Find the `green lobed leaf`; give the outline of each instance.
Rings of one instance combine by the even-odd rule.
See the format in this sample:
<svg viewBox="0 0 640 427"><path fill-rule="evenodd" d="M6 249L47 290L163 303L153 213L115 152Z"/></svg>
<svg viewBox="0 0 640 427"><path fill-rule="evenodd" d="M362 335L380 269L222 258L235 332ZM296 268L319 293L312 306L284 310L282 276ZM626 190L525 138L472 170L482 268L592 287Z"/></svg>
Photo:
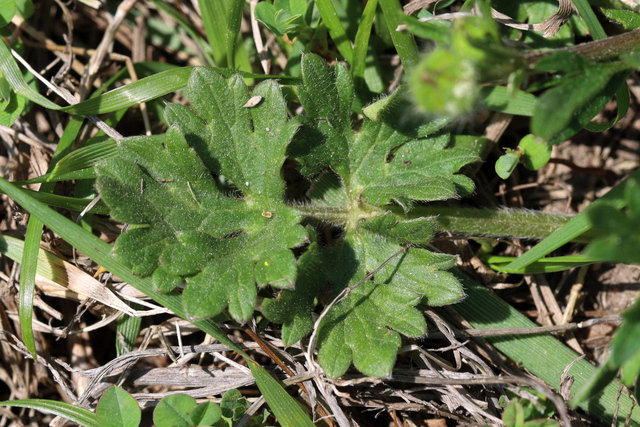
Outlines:
<svg viewBox="0 0 640 427"><path fill-rule="evenodd" d="M355 367L366 375L382 377L389 376L395 362L396 354L401 342L400 334L411 337L420 337L426 333L426 322L421 312L414 307L424 299L428 305L446 305L460 300L464 295L461 285L450 273L440 270L453 267L454 257L448 255L436 254L417 248L413 248L404 254L393 259L369 281L364 282L351 291L346 299L336 305L321 323L318 338L320 347L319 360L325 371L331 377L343 376L353 360ZM326 252L326 261L335 263L340 258L341 267L347 267L350 274L327 272L327 277L336 292L355 284L398 252L402 247L392 243L383 236L363 230L348 236L342 243L331 251Z"/></svg>
<svg viewBox="0 0 640 427"><path fill-rule="evenodd" d="M300 224L300 215L282 201L285 185L280 175L286 148L297 127L297 123L288 120L283 97L277 84L272 81L259 84L250 95L241 77L235 76L228 80L208 69L196 69L190 79L188 87L192 105L198 116L185 107L169 106L165 117L171 125L164 141L149 137L128 137L119 144L119 157L104 160L97 167L97 187L115 218L134 225L115 242L114 253L137 274L152 277L158 290L169 291L184 279L188 282L182 298L185 310L191 318L208 318L228 307L231 314L236 320L247 321L253 313L257 295L256 286L291 287L296 279L296 260L290 249L305 242L306 234ZM231 194L218 187L220 173L235 184L236 192ZM263 98L258 106L244 107L252 94Z"/></svg>
<svg viewBox="0 0 640 427"><path fill-rule="evenodd" d="M96 418L101 427L138 427L141 420L141 411L135 399L128 393L120 387L113 386L103 395L98 404L96 411Z"/></svg>
<svg viewBox="0 0 640 427"><path fill-rule="evenodd" d="M427 122L420 114L406 115L408 103L403 92L398 92L368 107L360 130L354 133L351 126L351 110L353 99L353 85L345 69L340 65L329 68L323 59L307 54L302 61L303 85L297 88L300 101L308 114L288 153L301 162L301 172L315 176L307 195L311 201L300 209L314 217L314 209L330 213L343 212L346 237L334 246L326 248L313 243L300 259L298 280L295 289L282 291L276 300L265 301L263 312L269 319L284 323L283 334L287 343L294 343L312 328L310 308L314 306L316 296L333 290L333 295L363 279L409 243L428 243L435 226L431 218L400 219L385 210L388 204L397 203L407 210L418 200L443 200L473 191L472 181L457 173L464 165L477 160L477 154L468 150L449 147L451 139L447 132L436 133L450 121L446 118ZM445 270L453 265L453 257L434 254L424 249L415 248L390 263L371 280L360 285L343 301L331 310L321 325L319 334L320 362L330 376L341 376L352 363L366 375L385 376L390 373L402 335L416 337L426 332L426 322L415 306L422 301L432 305L443 305L458 301L464 294L457 280Z"/></svg>

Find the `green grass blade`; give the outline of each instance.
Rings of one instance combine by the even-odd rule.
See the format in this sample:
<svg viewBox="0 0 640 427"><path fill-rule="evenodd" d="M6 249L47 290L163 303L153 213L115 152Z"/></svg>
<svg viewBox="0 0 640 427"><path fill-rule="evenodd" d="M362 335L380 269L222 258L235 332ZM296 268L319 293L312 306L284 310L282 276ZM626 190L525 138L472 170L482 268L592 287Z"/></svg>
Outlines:
<svg viewBox="0 0 640 427"><path fill-rule="evenodd" d="M32 327L33 309L33 301L35 290L35 282L43 224L38 217L30 217L25 237L25 245L21 262L19 301L19 314L22 337L27 348L31 353L34 359L37 359L34 336ZM58 161L71 151L73 143L85 119L77 117L71 120L57 146L48 168L49 172ZM52 193L55 187L55 183L42 183L39 193L46 195Z"/></svg>
<svg viewBox="0 0 640 427"><path fill-rule="evenodd" d="M587 25L592 36L595 40L599 40L607 38L607 36L603 28L599 22L588 1L589 0L573 0L573 3L577 8L580 15L583 19Z"/></svg>
<svg viewBox="0 0 640 427"><path fill-rule="evenodd" d="M562 374L565 368L580 356L550 335L541 334L522 336L500 336L484 338L502 353L557 390L560 390ZM455 272L465 287L467 298L461 303L451 306L476 329L488 329L526 327L533 327L537 326L514 308L487 289L459 272ZM616 425L620 427L625 426L625 418L631 411L633 404L630 398L624 393L617 400L617 395L620 384L615 382L610 384L600 393L590 400L579 405L585 410L603 420L610 425L617 407L618 411L618 420ZM588 383L597 370L592 364L583 359L574 363L568 374L574 378L573 390L579 390ZM638 425L640 421L640 412L636 410L631 417L631 425Z"/></svg>
<svg viewBox="0 0 640 427"><path fill-rule="evenodd" d="M46 108L82 115L93 115L102 114L119 110L152 100L185 87L193 67L184 67L163 71L101 95L71 106L61 107L53 103L29 87L21 74L6 45L3 42L0 46L0 70L16 93ZM225 69L213 67L215 71L227 77L235 74L239 74L248 79L257 78L276 78L286 81L291 84L295 84L299 82L297 78L285 76L272 76Z"/></svg>
<svg viewBox="0 0 640 427"><path fill-rule="evenodd" d="M274 414L283 427L314 427L313 423L297 403L271 375L258 365L251 363L249 366L259 388Z"/></svg>
<svg viewBox="0 0 640 427"><path fill-rule="evenodd" d="M604 260L584 255L562 256L556 257L542 258L535 262L519 270L506 270L506 266L513 261L517 259L516 257L507 257L490 255L483 259L492 269L506 273L517 274L524 274L547 273L565 271L577 267L598 263L607 262Z"/></svg>
<svg viewBox="0 0 640 427"><path fill-rule="evenodd" d="M640 179L640 169L632 174L605 195L590 205L560 228L520 257L506 266L503 271L516 271L521 270L556 249L576 238L591 228L591 225L587 215L592 208L601 204L609 204L619 209L623 209L626 203L624 196L625 187L630 178Z"/></svg>
<svg viewBox="0 0 640 427"><path fill-rule="evenodd" d="M179 292L159 293L154 291L154 287L150 280L136 276L130 270L111 255L111 246L73 222L29 196L26 192L0 177L0 190L12 198L34 216L41 219L50 229L102 266L177 315L186 319L186 315L182 307L181 298ZM241 355L249 364L256 378L258 386L268 400L269 404L279 409L273 411L283 425L297 426L310 425L310 420L303 422L301 417L303 412L292 409L296 403L265 370L254 361L211 320L193 321L192 324ZM276 385L281 390L276 390Z"/></svg>
<svg viewBox="0 0 640 427"><path fill-rule="evenodd" d="M2 41L0 44L0 72L6 79L16 93L40 105L50 109L59 109L59 106L32 89L27 83L20 71L7 45Z"/></svg>
<svg viewBox="0 0 640 427"><path fill-rule="evenodd" d="M19 315L22 338L25 345L35 360L37 357L34 336L32 327L33 309L33 301L35 290L35 283L37 264L37 257L43 228L43 224L37 217L30 217L25 237L25 249L22 257L20 275L19 304Z"/></svg>
<svg viewBox="0 0 640 427"><path fill-rule="evenodd" d="M355 44L353 52L353 58L351 64L351 74L357 85L360 84L364 85L364 74L366 66L366 59L373 22L378 2L378 0L369 0L365 6L355 39Z"/></svg>
<svg viewBox="0 0 640 427"><path fill-rule="evenodd" d="M124 314L118 318L117 325L117 333L118 337L116 341L116 352L118 357L132 351L137 337L139 335L142 321L141 317L135 317ZM139 307L132 307L135 309L139 309Z"/></svg>
<svg viewBox="0 0 640 427"><path fill-rule="evenodd" d="M74 105L62 108L59 110L73 114L87 115L92 114L101 114L118 110L142 103L146 102L185 87L194 67L184 67L161 72L116 89L99 96Z"/></svg>
<svg viewBox="0 0 640 427"><path fill-rule="evenodd" d="M90 145L74 151L60 160L53 169L49 177L49 181L57 180L56 178L72 172L89 169L93 169L96 163L101 160L117 156L117 144L114 140L110 139L104 142Z"/></svg>
<svg viewBox="0 0 640 427"><path fill-rule="evenodd" d="M215 61L215 65L222 66L226 64L226 34L225 30L226 26L225 17L227 16L228 2L221 0L198 0L198 4L202 15L202 18L210 47Z"/></svg>
<svg viewBox="0 0 640 427"><path fill-rule="evenodd" d="M24 400L0 401L0 405L5 406L28 408L35 409L42 412L57 415L63 417L81 425L88 427L100 427L97 421L94 413L86 409L72 405L68 403L42 399L26 399Z"/></svg>
<svg viewBox="0 0 640 427"><path fill-rule="evenodd" d="M317 0L316 3L322 19L327 27L331 36L339 52L349 64L352 64L353 58L353 48L349 39L333 5L332 0Z"/></svg>
<svg viewBox="0 0 640 427"><path fill-rule="evenodd" d="M381 7L386 19L389 31L395 47L399 55L406 73L419 62L419 51L413 35L406 31L396 31L397 27L404 23L404 13L398 0L379 0Z"/></svg>

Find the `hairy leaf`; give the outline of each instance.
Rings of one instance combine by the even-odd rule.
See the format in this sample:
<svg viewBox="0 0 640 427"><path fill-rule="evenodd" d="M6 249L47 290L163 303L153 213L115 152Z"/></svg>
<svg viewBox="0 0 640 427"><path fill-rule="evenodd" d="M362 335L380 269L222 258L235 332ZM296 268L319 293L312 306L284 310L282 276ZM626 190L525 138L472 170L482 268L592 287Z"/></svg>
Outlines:
<svg viewBox="0 0 640 427"><path fill-rule="evenodd" d="M126 138L118 144L119 157L107 159L99 164L97 187L115 218L132 225L116 242L113 252L137 274L152 277L159 291L170 291L184 279L188 283L182 297L185 310L192 318L209 318L227 307L236 320L247 321L253 313L257 294L256 286L291 287L296 279L296 259L290 249L303 243L307 237L297 212L284 204L284 183L280 174L287 146L297 127L297 123L288 120L283 97L276 82L263 82L250 94L241 77L233 77L228 80L208 69L197 69L191 76L188 86L192 106L198 116L185 106L174 105L167 107L166 118L171 125L163 140L147 137ZM262 97L260 103L252 108L244 107L252 96Z"/></svg>
<svg viewBox="0 0 640 427"><path fill-rule="evenodd" d="M440 131L447 123L447 119L425 122L424 117L406 115L407 107L401 91L367 108L360 128L356 133L351 124L353 86L345 68L338 64L331 69L318 57L306 54L302 63L303 85L297 89L299 98L307 113L300 132L296 135L289 152L301 162L301 172L315 176L307 195L310 201L302 210L321 220L330 216L345 227L345 237L328 248L314 242L300 259L298 280L295 289L282 291L276 300L265 301L263 313L271 320L283 323L283 338L288 345L294 343L311 330L313 323L310 310L318 297L326 305L344 289L357 283L386 262L408 244L426 244L431 240L435 228L432 218L405 219L388 212L384 206L398 204L408 211L416 201L444 200L473 192L473 182L457 173L463 166L478 159L474 153L465 149L449 148L450 136ZM352 363L366 375L385 376L390 374L402 336L417 337L426 334L426 322L416 306L422 301L431 305L446 305L460 300L464 294L460 284L446 269L453 267L453 256L432 253L417 246L390 261L369 280L356 286L343 301L333 307L321 324L319 334L320 362L327 374L333 377L342 375Z"/></svg>

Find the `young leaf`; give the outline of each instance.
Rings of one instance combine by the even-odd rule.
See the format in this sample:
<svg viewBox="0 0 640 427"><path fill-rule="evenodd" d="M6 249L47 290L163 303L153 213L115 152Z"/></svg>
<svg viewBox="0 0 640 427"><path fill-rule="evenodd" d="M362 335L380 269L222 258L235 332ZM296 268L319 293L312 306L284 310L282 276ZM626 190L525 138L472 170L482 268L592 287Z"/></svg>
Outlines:
<svg viewBox="0 0 640 427"><path fill-rule="evenodd" d="M187 84L192 106L199 116L184 107L168 106L165 119L171 124L164 141L148 137L129 137L119 144L119 157L107 159L97 166L97 187L115 218L133 225L116 242L113 252L137 274L152 277L159 291L169 291L184 279L188 282L183 295L184 308L191 318L208 318L228 307L232 316L239 321L247 321L253 313L257 294L256 286L270 285L282 288L293 286L296 276L296 260L290 249L305 242L306 234L300 224L300 214L283 202L285 184L280 175L286 148L298 125L288 120L283 97L276 82L268 81L257 86L251 95L263 97L261 103L251 109L244 106L251 96L240 76L227 80L209 69L196 69ZM220 174L232 181L231 190L220 188Z"/></svg>

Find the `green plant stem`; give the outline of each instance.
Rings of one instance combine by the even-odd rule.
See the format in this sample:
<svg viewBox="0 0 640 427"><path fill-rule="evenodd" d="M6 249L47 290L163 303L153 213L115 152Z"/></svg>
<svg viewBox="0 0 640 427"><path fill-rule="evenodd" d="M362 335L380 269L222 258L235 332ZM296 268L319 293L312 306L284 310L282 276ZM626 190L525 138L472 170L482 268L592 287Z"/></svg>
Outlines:
<svg viewBox="0 0 640 427"><path fill-rule="evenodd" d="M433 216L439 230L475 236L505 236L535 239L544 239L572 219L572 216L537 212L525 210L511 209L481 209L461 207L427 206L418 206L409 212L408 216L413 218ZM590 242L594 237L587 235L578 237L575 241L580 242ZM402 214L401 209L393 208L396 213Z"/></svg>
<svg viewBox="0 0 640 427"><path fill-rule="evenodd" d="M537 61L543 57L559 52L572 52L590 60L602 60L611 58L622 54L631 52L640 49L640 29L635 29L629 32L614 36L564 48L549 50L540 50L524 52L520 55L532 66Z"/></svg>
<svg viewBox="0 0 640 427"><path fill-rule="evenodd" d="M544 239L563 226L573 218L572 216L513 209L483 209L453 206L416 206L406 215L401 208L396 206L388 206L383 209L375 210L364 207L358 208L358 212L352 212L346 207L331 207L299 206L295 208L303 215L316 220L338 224L345 224L353 221L354 217L359 218L370 218L385 211L390 211L402 218L411 218L432 217L436 224L439 231L445 231L470 237L475 236L499 237L504 236L534 239ZM575 237L574 242L588 243L592 241L595 236L589 233Z"/></svg>

